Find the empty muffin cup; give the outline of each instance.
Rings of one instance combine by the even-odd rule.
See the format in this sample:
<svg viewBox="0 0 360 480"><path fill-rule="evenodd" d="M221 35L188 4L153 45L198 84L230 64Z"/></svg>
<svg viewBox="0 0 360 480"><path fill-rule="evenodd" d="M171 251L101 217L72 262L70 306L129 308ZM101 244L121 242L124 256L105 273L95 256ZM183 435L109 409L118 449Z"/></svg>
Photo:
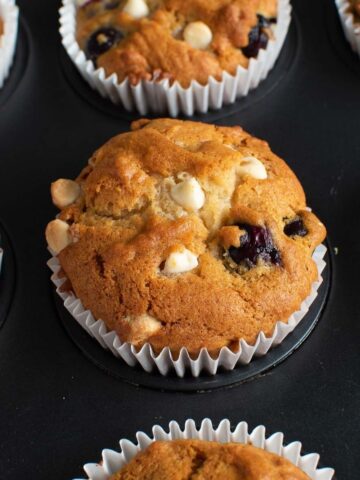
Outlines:
<svg viewBox="0 0 360 480"><path fill-rule="evenodd" d="M151 80L143 79L134 84L128 77L120 82L116 73L107 76L104 68L96 68L93 62L80 47L76 37L77 25L77 2L73 0L63 0L60 12L60 32L63 44L70 58L84 79L105 98L129 111L137 110L142 115L152 112L157 113L168 113L174 117L180 114L191 116L196 112L205 113L211 109L220 109L225 105L234 103L238 98L245 96L265 79L277 60L285 39L291 20L291 6L289 0L279 0L276 23L271 26L272 36L267 43L266 48L261 48L255 58L251 58L247 67L238 66L234 75L224 71L219 78L209 77L205 85L193 79L189 86L184 87L177 81L172 82L167 78L157 78Z"/></svg>

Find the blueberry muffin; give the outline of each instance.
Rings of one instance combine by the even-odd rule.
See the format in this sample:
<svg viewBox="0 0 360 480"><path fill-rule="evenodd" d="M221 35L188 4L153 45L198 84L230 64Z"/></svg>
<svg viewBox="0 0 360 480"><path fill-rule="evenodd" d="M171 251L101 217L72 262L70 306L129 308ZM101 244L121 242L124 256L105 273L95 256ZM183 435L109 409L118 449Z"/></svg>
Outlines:
<svg viewBox="0 0 360 480"><path fill-rule="evenodd" d="M286 164L271 151L267 143L251 136L239 127L223 127L187 121L159 119L137 121L132 124L132 131L114 137L97 151L75 181L59 179L51 185L52 200L60 210L59 217L48 224L46 234L48 244L58 257L64 274L68 280L64 288L73 290L95 317L104 321L109 329L116 331L122 341L127 341L139 348L148 341L157 352L168 346L174 354L185 346L191 354L196 354L204 347L215 353L225 346L236 350L240 338L253 345L260 331L271 336L276 322L287 320L309 294L318 272L311 253L325 238L325 227L307 207L303 190L295 175Z"/></svg>
<svg viewBox="0 0 360 480"><path fill-rule="evenodd" d="M173 440L175 441L154 442L144 451L138 454L124 467L117 473L111 476L109 480L187 480L191 479L202 480L217 480L221 479L236 480L310 480L309 476L289 461L279 456L249 445L231 443L223 444L198 440Z"/></svg>
<svg viewBox="0 0 360 480"><path fill-rule="evenodd" d="M272 26L276 24L277 10L277 0L194 0L190 1L178 0L77 0L77 39L80 46L97 67L103 67L107 75L117 73L119 83L127 77L132 84L136 84L141 80L159 80L167 78L172 82L177 81L185 88L194 80L202 84L208 84L209 75L220 80L224 71L234 74L239 65L247 68L250 58L257 57L260 49L264 49L273 35Z"/></svg>

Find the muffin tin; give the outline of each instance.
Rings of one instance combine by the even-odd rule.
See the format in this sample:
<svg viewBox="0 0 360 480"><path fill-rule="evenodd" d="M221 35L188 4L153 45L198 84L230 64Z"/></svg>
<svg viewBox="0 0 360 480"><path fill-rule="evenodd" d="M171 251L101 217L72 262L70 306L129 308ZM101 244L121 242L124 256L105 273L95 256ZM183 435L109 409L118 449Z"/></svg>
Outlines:
<svg viewBox="0 0 360 480"><path fill-rule="evenodd" d="M55 296L46 262L49 257L43 235L45 225L55 214L49 195L50 182L59 177L74 178L94 150L112 136L129 129L129 122L137 117L120 110L96 95L80 77L63 50L58 32L58 2L54 0L28 2L20 0L21 18L16 57L11 74L0 94L0 225L7 229L1 236L5 252L0 279L0 358L1 398L0 421L3 434L0 457L1 478L67 479L84 476L81 466L90 459L97 460L104 445L116 450L118 438L132 438L137 430L149 431L155 422L165 427L173 419L181 423L189 416L198 421L207 416L215 423L226 416L234 426L244 418L251 427L264 423L270 432L283 431L287 438L301 439L308 450L320 452L323 465L334 466L338 479L357 479L360 438L355 419L360 406L358 360L360 329L357 319L360 306L358 291L359 225L357 215L359 172L358 120L360 71L358 57L352 53L343 35L335 6L329 1L293 0L293 22L277 65L265 81L245 99L221 110L193 118L223 125L241 125L252 134L267 140L274 151L287 161L300 178L308 197L308 201L328 228L328 264L319 296L310 312L285 343L246 369L193 379L165 378L133 369L119 363L92 340L69 316Z"/></svg>
<svg viewBox="0 0 360 480"><path fill-rule="evenodd" d="M15 267L15 260L9 238L4 228L0 222L0 330L6 319L11 306L11 304L15 287L16 274Z"/></svg>

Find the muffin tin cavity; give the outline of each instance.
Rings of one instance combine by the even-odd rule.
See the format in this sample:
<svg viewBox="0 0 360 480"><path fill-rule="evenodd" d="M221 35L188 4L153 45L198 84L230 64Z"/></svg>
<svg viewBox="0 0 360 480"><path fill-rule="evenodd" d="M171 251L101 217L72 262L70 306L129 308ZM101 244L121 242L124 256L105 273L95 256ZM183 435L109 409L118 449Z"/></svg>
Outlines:
<svg viewBox="0 0 360 480"><path fill-rule="evenodd" d="M19 24L17 43L14 61L8 77L5 81L4 86L0 90L0 107L12 96L25 75L26 68L27 68L30 50L29 45L30 45L29 41L30 35L27 25L21 18Z"/></svg>
<svg viewBox="0 0 360 480"><path fill-rule="evenodd" d="M190 120L205 120L210 123L215 122L219 119L239 112L260 101L265 97L273 92L279 85L289 72L296 60L301 47L300 29L298 27L298 21L295 14L292 19L291 25L281 52L277 61L273 69L265 80L261 82L259 86L245 97L240 99L231 105L225 106L219 110L214 110L210 111L206 114L195 114ZM131 121L141 117L140 113L126 111L123 107L114 105L110 100L103 98L94 90L90 86L81 76L67 54L63 46L60 44L60 59L63 72L69 84L85 101L89 102L92 106L105 113L128 121ZM160 115L147 114L147 118L155 118Z"/></svg>
<svg viewBox="0 0 360 480"><path fill-rule="evenodd" d="M105 372L121 381L154 389L173 391L200 391L209 390L241 383L251 379L263 373L277 365L298 349L311 333L320 319L328 298L331 281L331 261L330 256L327 252L324 259L328 265L322 273L323 281L318 291L318 295L309 311L290 335L278 346L269 351L265 356L254 359L246 366L240 366L229 372L222 372L212 376L203 374L197 378L187 375L183 378L179 378L173 373L167 376L161 376L158 372L148 373L144 372L139 366L130 367L123 361L115 357L108 351L103 349L72 317L64 307L63 302L52 287L55 308L59 319L74 343L89 360ZM329 251L331 247L327 246Z"/></svg>
<svg viewBox="0 0 360 480"><path fill-rule="evenodd" d="M0 248L3 252L0 270L0 328L3 326L10 308L15 286L15 262L10 240L2 224L0 222Z"/></svg>

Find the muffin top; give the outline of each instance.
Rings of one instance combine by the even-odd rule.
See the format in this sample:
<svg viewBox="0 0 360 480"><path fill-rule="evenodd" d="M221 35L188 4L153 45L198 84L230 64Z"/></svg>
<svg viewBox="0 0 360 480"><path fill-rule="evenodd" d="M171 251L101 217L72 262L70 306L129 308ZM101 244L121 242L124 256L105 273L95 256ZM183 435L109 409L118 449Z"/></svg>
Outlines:
<svg viewBox="0 0 360 480"><path fill-rule="evenodd" d="M238 66L247 67L250 57L257 57L260 48L266 48L269 38L272 38L272 24L276 22L277 10L277 0L110 0L78 0L77 23L77 39L80 46L97 67L103 67L107 75L117 73L119 83L127 77L132 84L136 84L141 80L161 80L167 78L172 82L177 81L184 87L188 87L193 79L202 84L207 84L210 76L220 79L224 70L234 75Z"/></svg>
<svg viewBox="0 0 360 480"><path fill-rule="evenodd" d="M225 346L236 349L239 339L254 343L260 331L270 336L277 321L286 321L308 295L318 274L312 255L314 248L325 238L325 227L306 206L303 189L292 171L282 160L272 153L267 143L251 136L239 127L223 127L187 121L159 119L137 121L132 124L133 131L116 136L96 151L76 181L61 179L53 183L51 189L53 201L61 210L58 218L48 225L46 233L49 246L57 254L64 273L69 280L64 287L73 290L95 317L104 320L108 328L116 331L122 340L140 346L149 341L157 352L167 345L175 353L185 346L192 354L204 347L214 352Z"/></svg>
<svg viewBox="0 0 360 480"><path fill-rule="evenodd" d="M143 452L138 454L124 467L117 473L111 476L109 480L186 480L190 479L197 480L217 480L221 479L236 480L309 480L309 476L287 460L279 456L249 445L231 443L223 444L198 440L176 440L174 441L154 442Z"/></svg>
<svg viewBox="0 0 360 480"><path fill-rule="evenodd" d="M0 16L0 36L3 35L4 31L4 26L2 18Z"/></svg>

